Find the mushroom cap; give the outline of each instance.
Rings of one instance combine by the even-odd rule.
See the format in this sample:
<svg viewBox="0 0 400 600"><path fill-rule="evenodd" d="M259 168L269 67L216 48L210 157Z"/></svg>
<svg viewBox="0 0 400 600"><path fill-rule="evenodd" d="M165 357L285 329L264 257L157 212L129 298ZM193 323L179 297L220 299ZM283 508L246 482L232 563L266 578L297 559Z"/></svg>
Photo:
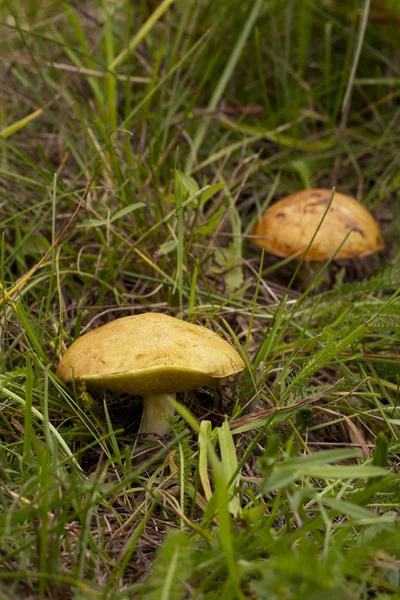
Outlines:
<svg viewBox="0 0 400 600"><path fill-rule="evenodd" d="M196 325L159 313L145 313L114 320L78 338L67 350L58 366L56 374L61 380L68 382L73 379L85 382L88 387L142 395L172 393L194 389L201 386L209 385L218 380L237 373L244 369L244 364L240 356L230 344L214 332L202 326Z"/></svg>
<svg viewBox="0 0 400 600"><path fill-rule="evenodd" d="M273 254L281 257L302 256L316 231L332 195L332 191L328 189L306 189L287 196L267 208L260 222L255 225L251 232L252 236L263 236L252 239L253 243ZM379 227L373 216L360 202L346 195L335 192L331 206L306 256L306 260L313 261L327 260L333 255L351 229L349 236L335 257L336 260L364 257L382 249L384 245Z"/></svg>

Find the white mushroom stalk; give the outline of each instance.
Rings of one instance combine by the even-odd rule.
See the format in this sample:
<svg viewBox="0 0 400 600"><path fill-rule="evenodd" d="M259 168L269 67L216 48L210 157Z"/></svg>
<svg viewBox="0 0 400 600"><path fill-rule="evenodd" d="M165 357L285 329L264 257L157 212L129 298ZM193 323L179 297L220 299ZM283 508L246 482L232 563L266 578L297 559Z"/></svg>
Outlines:
<svg viewBox="0 0 400 600"><path fill-rule="evenodd" d="M164 436L169 432L170 428L168 421L164 418L168 415L175 415L175 409L172 401L176 401L176 394L150 394L152 395L143 396L143 409L139 432L143 434L156 434L160 436Z"/></svg>

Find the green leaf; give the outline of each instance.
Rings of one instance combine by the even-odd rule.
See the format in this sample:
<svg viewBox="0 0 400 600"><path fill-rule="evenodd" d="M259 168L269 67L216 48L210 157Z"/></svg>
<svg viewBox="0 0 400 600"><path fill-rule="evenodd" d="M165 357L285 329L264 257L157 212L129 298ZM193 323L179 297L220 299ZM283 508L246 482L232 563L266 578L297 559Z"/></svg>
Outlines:
<svg viewBox="0 0 400 600"><path fill-rule="evenodd" d="M199 191L199 187L196 181L190 176L176 169L176 176L182 188L187 192L189 196L195 196Z"/></svg>
<svg viewBox="0 0 400 600"><path fill-rule="evenodd" d="M201 207L214 195L226 187L226 184L213 184L215 185L208 186L201 194L199 202L199 206Z"/></svg>
<svg viewBox="0 0 400 600"><path fill-rule="evenodd" d="M78 229L82 229L88 227L99 227L107 225L107 222L103 220L97 219L87 219L76 225L77 230Z"/></svg>
<svg viewBox="0 0 400 600"><path fill-rule="evenodd" d="M200 429L198 438L199 466L199 475L207 502L211 499L213 493L211 487L208 472L208 449L212 439L212 425L210 421L206 420L202 420L200 424Z"/></svg>
<svg viewBox="0 0 400 600"><path fill-rule="evenodd" d="M237 264L241 257L241 249L231 242L228 247L216 249L214 254L215 260L219 267L213 267L213 272L222 273L226 286L228 292L234 292L242 286L244 279L242 265Z"/></svg>
<svg viewBox="0 0 400 600"><path fill-rule="evenodd" d="M343 449L325 450L306 455L296 457L285 460L285 466L291 466L291 465L302 468L303 465L307 466L311 464L316 464L325 465L331 462L346 460L350 458L360 457L361 453L358 449L348 448Z"/></svg>
<svg viewBox="0 0 400 600"><path fill-rule="evenodd" d="M274 490L282 489L287 487L295 481L304 477L313 477L321 479L344 479L380 477L386 474L386 470L376 466L370 465L338 465L332 466L325 463L337 460L342 460L359 455L358 450L348 449L342 450L332 450L319 452L312 455L298 457L286 460L281 466L277 466L264 480L261 484L260 488L263 493L268 493Z"/></svg>
<svg viewBox="0 0 400 600"><path fill-rule="evenodd" d="M239 494L235 493L235 489L239 487L240 483L240 471L237 474L238 464L235 446L231 432L227 421L225 421L222 426L218 428L218 439L220 448L222 464L227 483L229 483L236 472L236 475L229 488L228 491L231 496L228 505L230 513L235 517L236 517L240 514L241 510Z"/></svg>
<svg viewBox="0 0 400 600"><path fill-rule="evenodd" d="M141 202L138 202L125 207L114 214L110 220L110 223L112 223L118 219L123 217L137 209L145 206L145 203Z"/></svg>
<svg viewBox="0 0 400 600"><path fill-rule="evenodd" d="M335 498L323 497L323 503L338 512L352 518L362 522L363 524L367 524L371 522L382 521L392 522L396 520L396 514L391 512L381 515L376 514L366 508L348 501L340 500Z"/></svg>
<svg viewBox="0 0 400 600"><path fill-rule="evenodd" d="M17 121L5 128L0 131L0 138L6 139L19 131L32 121L43 114L43 109L38 109L31 113L25 117Z"/></svg>
<svg viewBox="0 0 400 600"><path fill-rule="evenodd" d="M225 208L221 207L215 211L208 219L204 224L197 228L197 234L204 235L211 235L217 228L221 220L225 213Z"/></svg>
<svg viewBox="0 0 400 600"><path fill-rule="evenodd" d="M283 467L278 469L272 473L260 484L260 491L266 494L270 492L279 490L287 488L291 484L295 482L296 480L300 476L298 470L292 467L285 468Z"/></svg>
<svg viewBox="0 0 400 600"><path fill-rule="evenodd" d="M176 249L177 245L177 241L173 239L166 242L165 242L160 246L159 250L155 253L157 257L158 256L163 256L168 254Z"/></svg>
<svg viewBox="0 0 400 600"><path fill-rule="evenodd" d="M359 465L343 466L339 466L323 465L319 466L315 465L301 467L301 471L302 475L324 479L346 479L370 477L379 477L385 475L387 471L380 467Z"/></svg>
<svg viewBox="0 0 400 600"><path fill-rule="evenodd" d="M377 466L386 467L388 459L389 449L389 441L387 437L384 432L380 432L376 438L375 443L375 450L373 456L373 464Z"/></svg>
<svg viewBox="0 0 400 600"><path fill-rule="evenodd" d="M110 224L123 217L139 208L144 207L146 203L138 202L125 207L114 214L111 218L99 219L87 219L77 225L77 228L80 229L88 227L98 227L107 226Z"/></svg>
<svg viewBox="0 0 400 600"><path fill-rule="evenodd" d="M230 269L229 269L224 278L226 286L227 292L234 292L240 288L243 284L244 280L243 270L241 266L238 265Z"/></svg>

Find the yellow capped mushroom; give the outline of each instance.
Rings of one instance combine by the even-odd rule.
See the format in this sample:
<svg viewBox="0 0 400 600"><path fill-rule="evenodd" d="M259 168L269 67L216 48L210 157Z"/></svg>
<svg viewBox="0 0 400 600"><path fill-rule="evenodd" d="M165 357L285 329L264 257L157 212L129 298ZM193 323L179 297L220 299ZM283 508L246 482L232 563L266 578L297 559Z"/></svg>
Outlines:
<svg viewBox="0 0 400 600"><path fill-rule="evenodd" d="M301 257L308 246L326 210L333 192L328 189L306 189L287 196L267 208L260 222L255 225L251 232L253 243L273 254L282 257ZM382 236L378 225L371 213L358 201L346 195L335 192L332 203L318 232L305 257L309 261L324 261L332 257L348 234L350 235L335 256L336 260L367 256L380 250L384 247Z"/></svg>
<svg viewBox="0 0 400 600"><path fill-rule="evenodd" d="M211 384L243 370L244 364L240 356L230 344L214 332L202 326L196 325L159 313L145 313L114 320L78 338L67 350L57 368L56 375L65 382L73 380L84 382L88 388L109 390L117 392L137 394L143 396L143 413L140 429L141 433L156 433L163 436L170 430L164 416L174 412L171 402L176 393Z"/></svg>

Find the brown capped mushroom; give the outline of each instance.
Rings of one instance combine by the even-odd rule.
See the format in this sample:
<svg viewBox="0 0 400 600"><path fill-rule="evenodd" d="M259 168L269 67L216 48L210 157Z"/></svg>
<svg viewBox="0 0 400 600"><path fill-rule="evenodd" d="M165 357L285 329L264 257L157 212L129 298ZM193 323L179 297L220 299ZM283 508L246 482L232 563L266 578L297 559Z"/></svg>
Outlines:
<svg viewBox="0 0 400 600"><path fill-rule="evenodd" d="M164 435L170 430L164 416L175 413L171 403L176 393L194 389L201 386L206 386L243 370L244 364L240 356L230 344L214 332L202 326L196 325L159 313L145 313L114 320L78 338L65 353L57 368L56 375L65 382L73 380L84 382L88 388L143 395L143 411L140 432Z"/></svg>
<svg viewBox="0 0 400 600"><path fill-rule="evenodd" d="M255 225L251 232L253 243L273 254L282 257L301 257L304 253L317 229L331 199L332 191L328 189L306 189L287 196L267 208L260 222ZM346 195L335 192L331 205L305 257L309 261L324 261L332 257L348 234L350 234L335 256L335 259L348 259L367 256L380 250L384 247L382 236L378 225L371 213L358 201Z"/></svg>

